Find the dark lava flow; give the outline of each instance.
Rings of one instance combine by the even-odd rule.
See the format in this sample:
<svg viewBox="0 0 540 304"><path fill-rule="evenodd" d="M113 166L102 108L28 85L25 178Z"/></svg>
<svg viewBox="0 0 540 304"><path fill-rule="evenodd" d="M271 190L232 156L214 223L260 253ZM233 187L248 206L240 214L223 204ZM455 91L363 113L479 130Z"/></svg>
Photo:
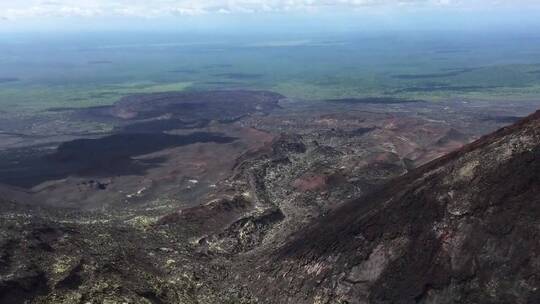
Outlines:
<svg viewBox="0 0 540 304"><path fill-rule="evenodd" d="M186 121L178 119L164 119L162 120L154 120L135 123L124 126L120 128L120 132L125 133L151 133L167 131L178 129L194 129L207 127L211 120L206 120Z"/></svg>
<svg viewBox="0 0 540 304"><path fill-rule="evenodd" d="M161 132L172 130L193 130L206 127L213 121L225 124L233 123L252 114L266 114L279 106L278 102L285 97L279 94L263 91L231 90L220 91L172 92L130 95L109 106L98 106L80 109L68 108L51 108L49 112L66 112L66 117L58 118L81 122L103 123L114 126L113 134L96 139L79 139L63 143L56 149L57 143L50 143L38 146L0 151L0 183L29 188L49 180L54 180L73 175L99 177L144 174L147 169L158 165L165 160L158 158L151 160L134 160L133 157L160 151L168 148L188 145L196 143L229 143L236 140L221 133L197 132L186 135L168 135ZM20 131L38 118L32 117L33 121L19 120L0 122L0 129ZM92 137L91 133L84 133L77 136ZM103 92L107 95L115 92Z"/></svg>
<svg viewBox="0 0 540 304"><path fill-rule="evenodd" d="M220 133L197 132L186 135L179 135L139 133L118 134L96 139L79 139L61 144L52 154L42 148L33 148L12 150L8 153L0 154L0 183L26 188L30 188L46 181L65 178L71 175L92 176L138 175L143 174L150 168L157 166L165 160L161 158L157 158L141 160L136 160L132 157L148 154L170 148L184 146L197 143L215 143L224 144L234 142L236 138L226 136Z"/></svg>
<svg viewBox="0 0 540 304"><path fill-rule="evenodd" d="M0 83L3 83L16 82L21 80L19 78L11 77L0 77Z"/></svg>
<svg viewBox="0 0 540 304"><path fill-rule="evenodd" d="M392 75L392 78L401 79L422 79L441 78L452 77L456 76L476 70L475 68L468 68L464 69L459 69L441 73L417 74L406 74Z"/></svg>
<svg viewBox="0 0 540 304"><path fill-rule="evenodd" d="M368 97L366 98L350 98L334 99L330 99L326 102L338 103L351 104L391 104L412 103L423 102L422 100L408 99L399 98L385 97Z"/></svg>
<svg viewBox="0 0 540 304"><path fill-rule="evenodd" d="M248 73L216 73L218 74L214 74L214 76L227 78L232 79L242 80L246 80L262 78L263 76L262 74Z"/></svg>

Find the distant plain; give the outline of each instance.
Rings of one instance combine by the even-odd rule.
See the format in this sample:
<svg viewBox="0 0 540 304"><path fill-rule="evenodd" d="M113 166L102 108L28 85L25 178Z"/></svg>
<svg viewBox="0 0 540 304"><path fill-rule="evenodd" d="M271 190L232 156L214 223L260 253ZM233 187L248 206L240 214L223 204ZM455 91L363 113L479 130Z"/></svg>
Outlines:
<svg viewBox="0 0 540 304"><path fill-rule="evenodd" d="M418 99L432 101L453 99L476 100L531 100L540 96L540 38L532 34L508 35L499 33L479 34L450 32L438 33L403 33L376 34L332 34L312 36L295 35L274 37L187 35L168 33L131 34L127 33L92 34L43 37L28 34L12 35L0 39L0 110L9 113L26 113L61 107L82 107L112 104L123 96L136 93L220 89L263 89L280 93L292 99L313 100L325 100L378 97Z"/></svg>

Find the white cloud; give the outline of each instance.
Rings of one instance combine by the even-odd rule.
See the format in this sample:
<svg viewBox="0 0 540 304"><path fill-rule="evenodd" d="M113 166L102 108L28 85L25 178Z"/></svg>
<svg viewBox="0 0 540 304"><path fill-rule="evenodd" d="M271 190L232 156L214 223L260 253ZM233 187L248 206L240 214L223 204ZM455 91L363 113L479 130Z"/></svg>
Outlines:
<svg viewBox="0 0 540 304"><path fill-rule="evenodd" d="M501 6L513 6L538 5L536 0L53 0L49 1L39 0L0 0L0 19L15 19L53 17L95 17L99 16L126 17L138 17L149 18L167 16L176 16L214 14L240 14L278 12L310 12L340 10L369 10L382 7L389 8L396 8L409 7L414 9L419 8L445 7L466 8L476 7L485 8L496 5Z"/></svg>

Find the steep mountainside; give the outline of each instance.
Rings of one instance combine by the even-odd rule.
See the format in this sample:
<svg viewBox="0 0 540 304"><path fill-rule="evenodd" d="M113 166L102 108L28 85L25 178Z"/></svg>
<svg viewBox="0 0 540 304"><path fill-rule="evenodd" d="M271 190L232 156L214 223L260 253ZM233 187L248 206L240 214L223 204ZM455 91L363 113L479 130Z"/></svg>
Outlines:
<svg viewBox="0 0 540 304"><path fill-rule="evenodd" d="M250 264L242 281L263 303L540 303L540 111L515 125L500 130L391 182L380 190L346 204L305 230L298 233L274 252L257 260L258 266Z"/></svg>

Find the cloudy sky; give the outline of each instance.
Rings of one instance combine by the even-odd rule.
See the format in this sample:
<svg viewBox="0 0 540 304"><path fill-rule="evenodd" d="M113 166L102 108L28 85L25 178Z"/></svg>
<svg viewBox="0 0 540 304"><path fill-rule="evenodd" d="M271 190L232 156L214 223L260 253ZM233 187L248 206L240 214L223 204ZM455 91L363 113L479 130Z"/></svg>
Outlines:
<svg viewBox="0 0 540 304"><path fill-rule="evenodd" d="M88 24L103 22L113 25L129 21L133 23L138 21L160 23L156 20L166 20L170 23L175 20L185 22L221 23L225 20L256 19L262 16L271 16L313 18L335 14L345 14L349 20L360 17L373 18L391 18L398 19L407 13L409 18L434 19L442 17L468 19L474 14L478 14L489 21L498 21L503 16L517 24L535 19L540 11L540 0L0 0L0 21L4 28L16 27L35 28L45 25Z"/></svg>

